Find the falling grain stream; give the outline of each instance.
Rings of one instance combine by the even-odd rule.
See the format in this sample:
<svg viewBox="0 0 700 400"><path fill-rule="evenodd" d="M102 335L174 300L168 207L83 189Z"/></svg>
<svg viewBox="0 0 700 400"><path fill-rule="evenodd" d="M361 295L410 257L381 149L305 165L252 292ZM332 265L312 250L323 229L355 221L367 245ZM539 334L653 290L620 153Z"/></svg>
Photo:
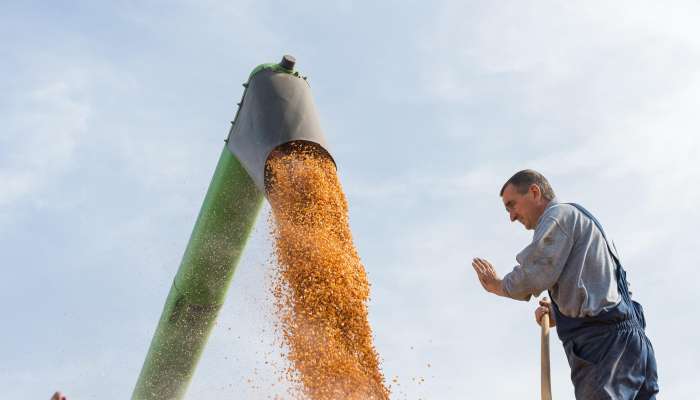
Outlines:
<svg viewBox="0 0 700 400"><path fill-rule="evenodd" d="M276 263L276 268L271 288L279 322L277 329L286 348L286 357L289 361L289 369L285 371L286 377L299 387L296 397L314 400L387 400L389 395L373 343L367 308L370 286L362 263L354 246L348 220L348 206L332 160L324 153L303 142L296 142L272 153L266 165L266 185L272 210L271 226Z"/></svg>

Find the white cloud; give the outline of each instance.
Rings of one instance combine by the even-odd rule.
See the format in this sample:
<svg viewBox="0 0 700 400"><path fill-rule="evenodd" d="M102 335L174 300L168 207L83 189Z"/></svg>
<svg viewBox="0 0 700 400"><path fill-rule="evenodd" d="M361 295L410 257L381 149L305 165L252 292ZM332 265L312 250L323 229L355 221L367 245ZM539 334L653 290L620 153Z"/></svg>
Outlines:
<svg viewBox="0 0 700 400"><path fill-rule="evenodd" d="M74 70L58 72L51 78L41 83L30 86L25 90L19 89L13 93L8 93L12 103L0 113L0 117L5 123L0 141L0 178L3 183L3 188L0 192L0 204L3 210L0 214L0 220L6 220L25 202L41 204L41 195L43 191L60 181L63 175L73 166L79 146L85 135L91 112L91 105L86 96L87 92L86 83L82 71Z"/></svg>

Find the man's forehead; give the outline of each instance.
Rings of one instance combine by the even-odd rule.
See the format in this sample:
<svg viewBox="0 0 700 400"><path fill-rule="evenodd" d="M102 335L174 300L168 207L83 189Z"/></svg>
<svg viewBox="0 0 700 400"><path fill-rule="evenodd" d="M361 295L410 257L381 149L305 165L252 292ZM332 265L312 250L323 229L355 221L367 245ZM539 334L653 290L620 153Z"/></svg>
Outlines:
<svg viewBox="0 0 700 400"><path fill-rule="evenodd" d="M504 203L511 199L515 197L519 194L516 189L514 185L510 184L508 184L504 189L502 197Z"/></svg>

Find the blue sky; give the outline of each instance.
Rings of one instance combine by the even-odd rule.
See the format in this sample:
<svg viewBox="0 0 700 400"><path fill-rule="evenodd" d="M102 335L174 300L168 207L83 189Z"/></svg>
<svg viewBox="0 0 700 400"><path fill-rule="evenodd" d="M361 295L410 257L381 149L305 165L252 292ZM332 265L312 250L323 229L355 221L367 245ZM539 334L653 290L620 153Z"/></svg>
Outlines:
<svg viewBox="0 0 700 400"><path fill-rule="evenodd" d="M438 1L434 2L228 2L214 1L0 2L0 183L0 257L4 282L0 297L4 316L0 338L0 384L7 398L47 398L58 387L76 399L121 399L129 397L217 160L245 80L253 66L293 54L310 81L324 129L348 198L355 241L372 283L370 316L386 376L400 380L393 399L538 398L539 332L531 317L535 305L487 296L474 277L469 261L476 255L491 260L502 274L513 268L515 254L528 243L531 234L509 221L497 194L502 182L519 169L534 168L547 175L561 200L580 202L596 214L614 237L637 299L644 304L665 398L694 398L700 366L696 286L700 135L700 57L699 6L693 2ZM189 390L190 399L268 399L275 376L267 361L277 364L265 280L270 267L265 208L237 271L225 306ZM566 362L557 339L552 337L554 398L573 398Z"/></svg>

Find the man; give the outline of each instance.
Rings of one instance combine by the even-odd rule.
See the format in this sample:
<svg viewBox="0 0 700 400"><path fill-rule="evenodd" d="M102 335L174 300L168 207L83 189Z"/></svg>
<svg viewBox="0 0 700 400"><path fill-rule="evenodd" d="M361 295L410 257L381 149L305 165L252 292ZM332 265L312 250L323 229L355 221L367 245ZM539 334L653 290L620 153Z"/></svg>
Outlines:
<svg viewBox="0 0 700 400"><path fill-rule="evenodd" d="M641 305L631 300L625 273L614 248L596 219L580 205L559 202L545 177L533 170L524 170L517 173L503 185L500 194L511 221L519 221L527 230L534 230L533 241L515 257L519 265L501 279L488 261L476 257L472 264L483 287L489 292L502 296L525 301L545 290L549 292L551 303L545 299L534 314L538 324L545 313L551 314L550 325L556 327L567 356L577 399L594 400L602 399L629 400L655 399L658 390L656 364L653 348L644 332L645 322Z"/></svg>

